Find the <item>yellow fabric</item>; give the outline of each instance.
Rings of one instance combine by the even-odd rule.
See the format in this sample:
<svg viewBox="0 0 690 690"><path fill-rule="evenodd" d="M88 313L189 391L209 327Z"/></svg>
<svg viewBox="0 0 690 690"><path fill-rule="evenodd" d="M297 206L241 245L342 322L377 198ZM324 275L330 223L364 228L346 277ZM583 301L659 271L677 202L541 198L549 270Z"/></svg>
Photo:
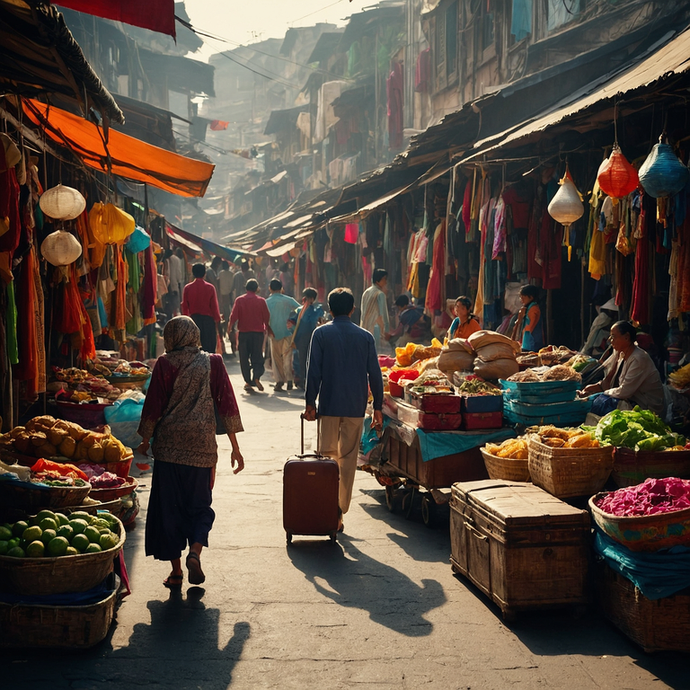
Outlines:
<svg viewBox="0 0 690 690"><path fill-rule="evenodd" d="M589 264L588 270L593 278L598 279L606 273L606 246L604 234L595 227L593 231L590 245Z"/></svg>
<svg viewBox="0 0 690 690"><path fill-rule="evenodd" d="M118 244L124 242L133 232L135 228L135 222L133 217L124 211L111 204L104 204L96 202L89 213L89 225L94 238L99 242L106 244Z"/></svg>
<svg viewBox="0 0 690 690"><path fill-rule="evenodd" d="M112 129L107 131L107 148L103 141L104 131L94 123L65 111L31 99L24 99L22 103L26 116L43 130L50 139L71 149L87 166L103 172L108 172L109 168L115 175L149 184L154 187L182 196L191 197L200 197L204 195L215 166L205 162L185 157L147 143Z"/></svg>

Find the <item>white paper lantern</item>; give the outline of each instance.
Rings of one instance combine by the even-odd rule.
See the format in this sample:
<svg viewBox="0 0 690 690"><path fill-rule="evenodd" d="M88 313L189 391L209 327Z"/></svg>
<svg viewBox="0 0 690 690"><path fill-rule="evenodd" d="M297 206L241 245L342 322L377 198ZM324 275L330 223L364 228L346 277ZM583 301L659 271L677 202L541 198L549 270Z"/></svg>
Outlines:
<svg viewBox="0 0 690 690"><path fill-rule="evenodd" d="M80 192L76 189L58 184L57 186L48 190L40 197L39 204L41 209L46 216L56 220L71 220L77 218L84 210L86 206L86 201Z"/></svg>
<svg viewBox="0 0 690 690"><path fill-rule="evenodd" d="M584 206L582 202L578 191L567 171L566 174L560 182L560 187L551 201L548 206L548 212L550 216L567 228L574 222L583 216L584 212Z"/></svg>
<svg viewBox="0 0 690 690"><path fill-rule="evenodd" d="M41 252L45 259L51 264L55 266L66 266L77 260L82 255L82 246L75 236L68 232L61 230L57 230L46 237L41 246Z"/></svg>

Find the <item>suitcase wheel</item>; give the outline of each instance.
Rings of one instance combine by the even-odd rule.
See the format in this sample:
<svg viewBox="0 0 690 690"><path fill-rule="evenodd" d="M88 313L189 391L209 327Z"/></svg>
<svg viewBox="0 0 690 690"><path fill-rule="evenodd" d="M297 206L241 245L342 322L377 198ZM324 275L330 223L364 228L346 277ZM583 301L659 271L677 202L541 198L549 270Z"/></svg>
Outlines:
<svg viewBox="0 0 690 690"><path fill-rule="evenodd" d="M330 538L330 542L333 544L337 543L336 542L337 536L337 532L331 532L329 536Z"/></svg>
<svg viewBox="0 0 690 690"><path fill-rule="evenodd" d="M293 536L292 533L288 532L286 534L286 539L287 545L291 545Z"/></svg>

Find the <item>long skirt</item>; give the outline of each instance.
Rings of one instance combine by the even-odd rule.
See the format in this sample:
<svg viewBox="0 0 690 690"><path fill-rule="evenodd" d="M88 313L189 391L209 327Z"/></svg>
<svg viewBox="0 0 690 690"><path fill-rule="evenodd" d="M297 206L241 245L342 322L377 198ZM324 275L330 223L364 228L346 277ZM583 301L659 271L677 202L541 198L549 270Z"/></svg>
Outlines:
<svg viewBox="0 0 690 690"><path fill-rule="evenodd" d="M180 558L187 545L198 543L208 547L208 536L215 518L215 514L211 507L212 499L211 482L211 468L201 468L155 460L147 515L145 538L145 554L159 560L170 561Z"/></svg>

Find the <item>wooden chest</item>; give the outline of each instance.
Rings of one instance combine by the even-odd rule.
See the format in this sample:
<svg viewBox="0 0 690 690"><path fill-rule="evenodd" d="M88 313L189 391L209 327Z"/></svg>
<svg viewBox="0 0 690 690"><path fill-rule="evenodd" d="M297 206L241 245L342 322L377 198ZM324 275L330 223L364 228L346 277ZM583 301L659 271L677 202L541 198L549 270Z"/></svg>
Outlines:
<svg viewBox="0 0 690 690"><path fill-rule="evenodd" d="M588 548L590 520L587 512L572 507L531 484L497 479L453 484L451 500L451 562L454 571L468 578L500 607L505 618L511 618L519 611L582 604L587 601Z"/></svg>
<svg viewBox="0 0 690 690"><path fill-rule="evenodd" d="M401 475L411 479L427 489L436 488L449 488L457 481L468 481L484 478L488 476L479 447L467 451L432 459L427 461L423 460L418 438L415 433L411 446L401 437L396 429L392 429L388 439L388 463Z"/></svg>

